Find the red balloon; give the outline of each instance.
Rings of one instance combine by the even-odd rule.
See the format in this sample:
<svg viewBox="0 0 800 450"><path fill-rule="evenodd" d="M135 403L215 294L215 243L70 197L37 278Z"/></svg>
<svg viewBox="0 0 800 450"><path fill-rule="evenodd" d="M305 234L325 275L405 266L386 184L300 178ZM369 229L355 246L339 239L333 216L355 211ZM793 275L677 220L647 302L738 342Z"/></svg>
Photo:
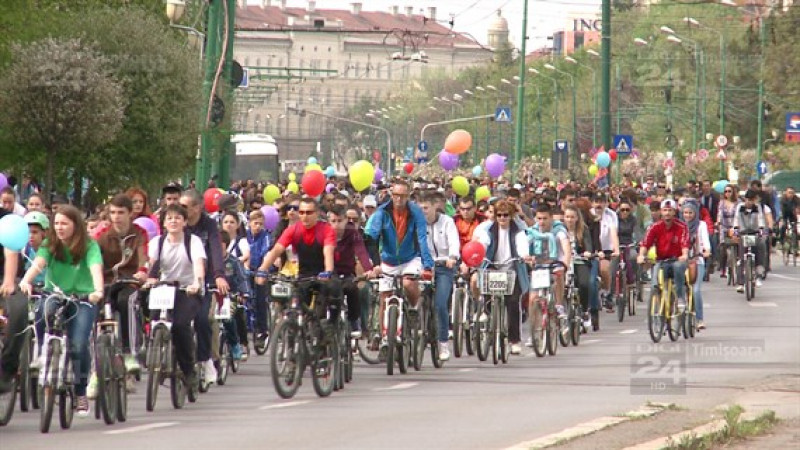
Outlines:
<svg viewBox="0 0 800 450"><path fill-rule="evenodd" d="M411 174L413 171L414 167L413 163L409 162L404 165L404 170L407 174Z"/></svg>
<svg viewBox="0 0 800 450"><path fill-rule="evenodd" d="M218 198L223 195L218 188L210 188L205 191L203 196L204 200L204 205L206 212L211 213L217 212L219 208L217 202Z"/></svg>
<svg viewBox="0 0 800 450"><path fill-rule="evenodd" d="M617 151L614 149L613 149L608 152L610 157L612 161L616 161L618 157Z"/></svg>
<svg viewBox="0 0 800 450"><path fill-rule="evenodd" d="M313 197L320 195L325 190L326 176L320 171L316 170L312 170L305 173L302 179L302 188L306 195Z"/></svg>
<svg viewBox="0 0 800 450"><path fill-rule="evenodd" d="M486 251L484 247L480 242L474 241L470 241L462 247L461 255L464 262L466 264L470 267L478 267L484 260Z"/></svg>

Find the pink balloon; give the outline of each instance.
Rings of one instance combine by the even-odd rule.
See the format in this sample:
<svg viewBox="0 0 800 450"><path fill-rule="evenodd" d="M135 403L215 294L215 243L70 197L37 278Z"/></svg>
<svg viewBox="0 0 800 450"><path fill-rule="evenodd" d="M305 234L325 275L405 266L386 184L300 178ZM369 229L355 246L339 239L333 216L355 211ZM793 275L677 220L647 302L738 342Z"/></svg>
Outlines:
<svg viewBox="0 0 800 450"><path fill-rule="evenodd" d="M8 186L8 181L6 175L2 173L0 173L0 189L3 189Z"/></svg>
<svg viewBox="0 0 800 450"><path fill-rule="evenodd" d="M261 211L264 216L264 226L267 231L273 231L276 227L280 220L280 217L277 209L270 205L262 206Z"/></svg>
<svg viewBox="0 0 800 450"><path fill-rule="evenodd" d="M325 191L328 193L330 193L335 187L336 186L332 183L328 183L326 186Z"/></svg>
<svg viewBox="0 0 800 450"><path fill-rule="evenodd" d="M139 217L132 222L141 227L146 231L148 235L148 239L152 239L158 235L158 226L151 218L147 217Z"/></svg>

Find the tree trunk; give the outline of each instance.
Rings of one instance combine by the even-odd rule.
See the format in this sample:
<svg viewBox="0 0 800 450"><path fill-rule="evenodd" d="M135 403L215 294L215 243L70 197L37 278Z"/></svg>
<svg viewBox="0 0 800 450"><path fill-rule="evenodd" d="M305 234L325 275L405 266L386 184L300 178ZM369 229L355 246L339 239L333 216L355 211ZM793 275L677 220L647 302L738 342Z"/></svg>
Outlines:
<svg viewBox="0 0 800 450"><path fill-rule="evenodd" d="M46 201L52 204L53 196L56 192L54 184L54 167L56 150L53 147L47 150L46 172L45 181L45 187L46 191L43 191L44 196L45 194Z"/></svg>
<svg viewBox="0 0 800 450"><path fill-rule="evenodd" d="M82 174L76 171L73 175L73 180L72 180L74 195L74 206L81 208L82 206Z"/></svg>

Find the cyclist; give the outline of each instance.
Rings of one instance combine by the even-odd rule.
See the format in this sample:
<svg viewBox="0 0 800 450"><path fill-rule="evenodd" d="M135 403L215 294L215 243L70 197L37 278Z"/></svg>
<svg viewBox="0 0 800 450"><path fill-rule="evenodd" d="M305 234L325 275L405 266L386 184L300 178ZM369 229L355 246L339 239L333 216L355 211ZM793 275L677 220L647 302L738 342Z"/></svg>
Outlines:
<svg viewBox="0 0 800 450"><path fill-rule="evenodd" d="M266 342L268 329L268 315L267 292L266 286L254 283L254 275L271 246L272 240L271 234L264 229L264 214L259 210L254 210L250 212L248 224L249 228L247 237L250 247L249 272L250 280L253 287L255 302L255 314L256 340L260 342ZM245 355L249 351L246 346L243 350Z"/></svg>
<svg viewBox="0 0 800 450"><path fill-rule="evenodd" d="M689 232L691 249L690 253L692 257L696 258L696 263L690 263L690 275L692 272L691 265L696 264L695 276L695 280L689 280L693 287L693 293L698 329L704 329L705 325L703 321L703 304L701 286L707 268L705 266L705 258L711 256L711 246L707 222L700 220L699 205L695 200L691 199L684 202L682 209L682 217L687 226Z"/></svg>
<svg viewBox="0 0 800 450"><path fill-rule="evenodd" d="M67 330L70 347L69 356L73 362L73 368L75 377L76 411L79 417L87 417L89 413L89 403L86 393L91 364L91 357L89 351L89 339L94 323L97 311L96 305L103 297L103 262L99 245L88 236L81 212L73 206L63 205L55 215L53 224L31 267L26 273L19 285L21 291L27 295L31 295L33 291L31 283L42 270L47 269L45 290L52 291L57 286L65 295L74 295L84 299L88 299L89 303L71 303L66 313L71 319ZM37 319L38 335L44 336L43 311L39 310Z"/></svg>
<svg viewBox="0 0 800 450"><path fill-rule="evenodd" d="M25 260L25 270L28 270L35 259L36 255L44 240L47 232L50 226L50 220L46 215L40 212L34 211L26 214L24 218L28 224L30 236L29 241L24 250ZM43 270L33 281L34 286L44 286L45 280L46 270Z"/></svg>
<svg viewBox="0 0 800 450"><path fill-rule="evenodd" d="M584 223L582 215L577 206L571 205L564 206L564 223L566 227L573 255L577 255L586 258L592 255L594 252L593 242L591 234ZM574 264L574 277L578 289L578 293L583 309L585 316L581 318L584 322L584 327L588 329L591 323L589 319L589 297L591 278L591 262L573 260Z"/></svg>
<svg viewBox="0 0 800 450"><path fill-rule="evenodd" d="M725 248L719 252L719 265L721 269L720 278L732 277L736 275L727 273L728 259L728 248L733 245L732 238L729 231L732 229L738 203L738 198L732 185L728 185L724 189L722 198L718 207L718 214L716 218L716 224L718 228L720 244L725 244ZM733 250L736 254L738 260L738 246L732 246Z"/></svg>
<svg viewBox="0 0 800 450"><path fill-rule="evenodd" d="M548 203L540 203L536 208L535 224L526 231L531 245L530 252L536 263L543 264L559 261L563 263L565 267L571 267L572 250L567 229L561 222L553 219L553 211ZM565 280L564 266L553 269L553 274L555 278L554 291L558 316L562 318L567 315L563 304L565 290L564 286ZM537 301L536 291L531 301Z"/></svg>
<svg viewBox="0 0 800 450"><path fill-rule="evenodd" d="M153 284L159 281L174 281L179 283L182 290L176 290L171 332L177 362L190 389L196 389L199 382L195 370L194 339L191 325L202 305L202 291L205 279L206 253L201 238L190 233L186 227L188 220L188 212L180 205L170 204L163 211L165 233L152 239L149 244L149 267L148 284Z"/></svg>
<svg viewBox="0 0 800 450"><path fill-rule="evenodd" d="M465 196L460 198L459 203L459 213L454 217L454 221L459 237L461 247L469 242L472 238L474 231L478 225L486 219L484 214L477 212L475 202L472 197Z"/></svg>
<svg viewBox="0 0 800 450"><path fill-rule="evenodd" d="M642 231L639 226L639 222L633 214L635 204L626 198L624 198L619 202L617 211L619 216L618 219L619 226L618 231L618 241L620 246L630 246L641 239ZM625 254L627 283L632 285L638 267L635 256L639 250L633 247L629 247Z"/></svg>
<svg viewBox="0 0 800 450"><path fill-rule="evenodd" d="M615 303L611 300L614 294L613 290L615 286L611 282L611 274L616 272L619 254L619 243L617 230L619 225L617 214L608 207L608 199L605 194L599 192L594 195L592 204L595 215L595 220L600 222L600 238L601 250L611 257L600 261L601 288L599 294L606 308L609 312L613 312Z"/></svg>
<svg viewBox="0 0 800 450"><path fill-rule="evenodd" d="M795 231L795 235L797 228L797 211L800 206L800 198L797 198L794 187L787 187L784 192L784 194L780 200L780 241L783 242L785 238L787 228L792 227ZM795 249L797 255L798 249Z"/></svg>
<svg viewBox="0 0 800 450"><path fill-rule="evenodd" d="M448 305L454 282L454 270L460 254L460 243L459 234L452 218L443 213L440 208L444 206L445 198L442 193L434 192L425 196L420 204L427 223L427 246L436 265L435 270L435 284L436 288L434 302L438 317L439 333L438 339L439 354L440 360L447 361L450 357L448 342L449 316Z"/></svg>
<svg viewBox="0 0 800 450"><path fill-rule="evenodd" d="M685 279L690 243L689 231L686 224L676 218L677 204L673 199L666 199L661 202L660 220L652 225L647 231L641 243L637 260L640 265L645 263L645 257L651 246L655 245L656 255L656 275L660 267L664 267L668 272L671 268L674 277L675 289L679 308L685 308ZM652 281L655 286L658 282L658 277L654 276ZM678 258L671 263L664 260Z"/></svg>
<svg viewBox="0 0 800 450"><path fill-rule="evenodd" d="M180 184L174 182L170 182L162 188L162 196L159 210L152 214L162 230L164 229L164 213L167 206L175 204L179 204L181 195L183 190Z"/></svg>
<svg viewBox="0 0 800 450"><path fill-rule="evenodd" d="M750 189L745 193L744 202L739 203L734 216L733 227L738 228L740 232L753 232L766 228L767 224L764 211L757 203L759 194L754 190ZM755 260L757 276L756 279L756 286L762 286L761 278L764 270L764 264L766 248L764 241L761 239L757 240ZM744 264L741 260L737 270L737 292L744 293ZM744 255L744 251L740 244L739 254L740 260ZM730 230L729 234L733 235L733 230Z"/></svg>
<svg viewBox="0 0 800 450"><path fill-rule="evenodd" d="M508 261L514 258L526 259L530 257L529 249L530 245L524 229L518 227L512 216L517 212L516 207L506 200L499 200L494 205L494 222L484 222L488 225L476 231L472 239L481 243L486 249L486 259L493 263L497 263L494 267L500 269L504 268L516 270L516 280L513 294L506 297L509 339L511 343L510 354L521 354L520 311L520 297L526 294L529 290L529 276L526 264L522 260L514 262L510 267ZM484 268L488 264L484 263Z"/></svg>

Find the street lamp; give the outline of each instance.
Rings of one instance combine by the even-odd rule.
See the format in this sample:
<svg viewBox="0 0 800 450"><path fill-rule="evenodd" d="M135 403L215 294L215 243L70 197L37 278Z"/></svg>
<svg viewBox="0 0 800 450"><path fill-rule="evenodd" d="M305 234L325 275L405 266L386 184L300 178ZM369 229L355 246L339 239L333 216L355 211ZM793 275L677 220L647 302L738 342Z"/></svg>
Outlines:
<svg viewBox="0 0 800 450"><path fill-rule="evenodd" d="M185 11L185 0L166 0L166 14L171 23L177 22L183 15Z"/></svg>
<svg viewBox="0 0 800 450"><path fill-rule="evenodd" d="M681 44L685 41L694 46L694 57L697 64L695 94L695 120L693 132L693 139L692 144L693 150L697 150L697 136L698 132L697 127L697 117L699 114L702 121L702 133L705 134L705 95L704 88L701 92L700 82L704 79L705 66L704 61L704 53L698 42L684 37L680 37L670 28L666 26L660 26L661 32L669 34L666 40L677 44Z"/></svg>
<svg viewBox="0 0 800 450"><path fill-rule="evenodd" d="M564 59L568 62L587 69L592 73L592 78L593 82L592 84L593 106L592 129L593 127L593 146L596 146L596 142L597 138L596 134L597 108L597 100L599 96L597 94L597 85L596 72L593 68L588 65L582 64L577 61L577 60L570 56L566 56Z"/></svg>
<svg viewBox="0 0 800 450"><path fill-rule="evenodd" d="M634 42L636 45L643 46L649 46L650 44L647 40L640 38L636 37L638 38L634 38Z"/></svg>
<svg viewBox="0 0 800 450"><path fill-rule="evenodd" d="M541 77L550 79L553 83L554 91L554 126L553 133L554 131L553 139L556 140L558 139L558 107L559 103L558 90L559 92L557 80L554 78L543 74L538 70L534 68L529 68L528 72L536 75Z"/></svg>
<svg viewBox="0 0 800 450"><path fill-rule="evenodd" d="M561 70L557 68L551 64L547 63L543 65L546 69L561 73L569 77L570 79L572 90L572 99L573 133L573 151L576 156L577 161L578 149L577 127L576 104L576 90L575 79L573 75L565 71Z"/></svg>

